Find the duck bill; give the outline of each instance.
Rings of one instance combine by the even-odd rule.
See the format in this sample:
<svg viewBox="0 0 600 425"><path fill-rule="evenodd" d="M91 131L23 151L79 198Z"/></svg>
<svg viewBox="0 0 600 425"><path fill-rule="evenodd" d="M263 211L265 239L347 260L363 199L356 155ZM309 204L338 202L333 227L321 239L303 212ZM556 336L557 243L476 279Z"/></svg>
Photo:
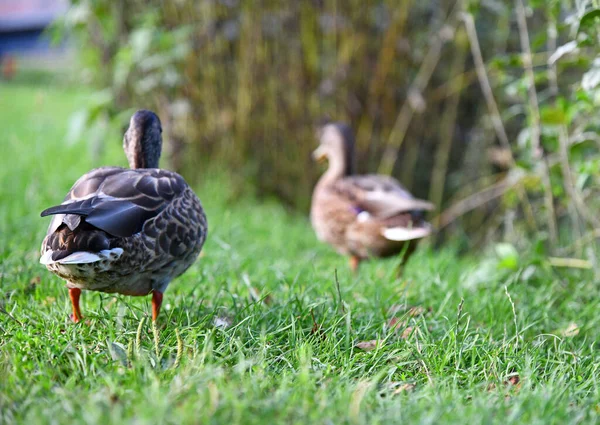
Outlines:
<svg viewBox="0 0 600 425"><path fill-rule="evenodd" d="M312 158L317 162L320 163L325 162L325 161L327 157L325 150L323 146L319 146L316 150L314 150L312 154Z"/></svg>

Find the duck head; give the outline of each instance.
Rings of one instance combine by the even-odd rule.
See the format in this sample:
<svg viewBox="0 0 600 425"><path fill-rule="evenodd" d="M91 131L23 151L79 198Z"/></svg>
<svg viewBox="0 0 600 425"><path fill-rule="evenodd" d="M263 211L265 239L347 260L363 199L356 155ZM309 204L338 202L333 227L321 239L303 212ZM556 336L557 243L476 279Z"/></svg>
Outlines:
<svg viewBox="0 0 600 425"><path fill-rule="evenodd" d="M330 123L323 126L319 132L319 146L313 153L313 158L319 162L327 160L329 164L328 173L337 177L352 175L354 172L354 136L350 127L344 123Z"/></svg>
<svg viewBox="0 0 600 425"><path fill-rule="evenodd" d="M129 126L124 136L123 143L123 147L129 163L130 168L134 169L143 168L158 168L162 145L162 128L160 120L154 112L147 110L139 110L131 117Z"/></svg>

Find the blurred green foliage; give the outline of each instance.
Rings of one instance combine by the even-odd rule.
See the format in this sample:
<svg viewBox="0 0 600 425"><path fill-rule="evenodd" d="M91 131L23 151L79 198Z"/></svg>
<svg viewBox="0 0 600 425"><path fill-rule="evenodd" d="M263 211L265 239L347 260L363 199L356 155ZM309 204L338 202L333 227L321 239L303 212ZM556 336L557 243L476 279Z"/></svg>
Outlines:
<svg viewBox="0 0 600 425"><path fill-rule="evenodd" d="M91 128L97 142L109 122L122 124L133 108L155 108L164 122L170 166L193 177L209 161L222 163L230 170L241 190L251 185L260 195L275 195L290 204L306 210L319 169L311 163L309 154L316 144L314 129L324 119L348 121L357 132L359 172L391 172L420 197L429 198L439 206L438 226L478 236L469 240L473 245L499 236L514 243L531 232L554 247L583 237L600 223L594 212L599 175L600 80L599 5L596 0L562 1L481 1L309 0L290 2L239 0L169 1L149 0L77 0L57 32L70 34L77 40L85 76L99 91L73 120L72 137L80 137Z"/></svg>

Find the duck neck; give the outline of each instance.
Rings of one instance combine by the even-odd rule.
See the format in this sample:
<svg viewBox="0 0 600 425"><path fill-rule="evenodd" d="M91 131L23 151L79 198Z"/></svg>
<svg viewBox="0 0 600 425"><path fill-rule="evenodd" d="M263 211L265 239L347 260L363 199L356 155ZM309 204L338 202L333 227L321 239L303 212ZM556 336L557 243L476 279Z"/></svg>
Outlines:
<svg viewBox="0 0 600 425"><path fill-rule="evenodd" d="M324 181L331 182L335 181L352 174L353 170L351 165L352 163L348 155L337 155L329 157L329 165L327 170L321 179Z"/></svg>
<svg viewBox="0 0 600 425"><path fill-rule="evenodd" d="M156 136L145 134L140 137L135 133L133 134L126 134L125 150L129 165L131 169L150 168L158 168L159 164L161 145L160 135Z"/></svg>
<svg viewBox="0 0 600 425"><path fill-rule="evenodd" d="M158 158L154 155L152 155L142 149L137 149L132 156L127 155L130 168L134 169L147 168L159 168L159 162Z"/></svg>

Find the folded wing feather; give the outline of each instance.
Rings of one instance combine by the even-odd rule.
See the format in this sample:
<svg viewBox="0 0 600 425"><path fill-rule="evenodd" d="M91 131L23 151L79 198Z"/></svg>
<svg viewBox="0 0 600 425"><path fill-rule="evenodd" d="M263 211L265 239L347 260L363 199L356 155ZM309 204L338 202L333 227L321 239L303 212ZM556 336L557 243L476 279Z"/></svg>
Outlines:
<svg viewBox="0 0 600 425"><path fill-rule="evenodd" d="M132 170L113 167L107 167L94 170L80 178L74 185L62 204L44 210L40 216L57 215L49 227L49 234L57 230L61 223L67 224L72 231L78 225L82 217L89 224L114 236L121 237L128 237L141 231L145 222L160 213L172 198L184 190L186 184L179 175L165 170L151 169Z"/></svg>
<svg viewBox="0 0 600 425"><path fill-rule="evenodd" d="M367 211L372 215L381 219L387 218L405 212L434 209L434 205L430 202L414 198L406 189L402 187L398 181L388 176L374 175L364 175L362 176L351 176L340 180L336 185L337 190L345 195L361 209Z"/></svg>

